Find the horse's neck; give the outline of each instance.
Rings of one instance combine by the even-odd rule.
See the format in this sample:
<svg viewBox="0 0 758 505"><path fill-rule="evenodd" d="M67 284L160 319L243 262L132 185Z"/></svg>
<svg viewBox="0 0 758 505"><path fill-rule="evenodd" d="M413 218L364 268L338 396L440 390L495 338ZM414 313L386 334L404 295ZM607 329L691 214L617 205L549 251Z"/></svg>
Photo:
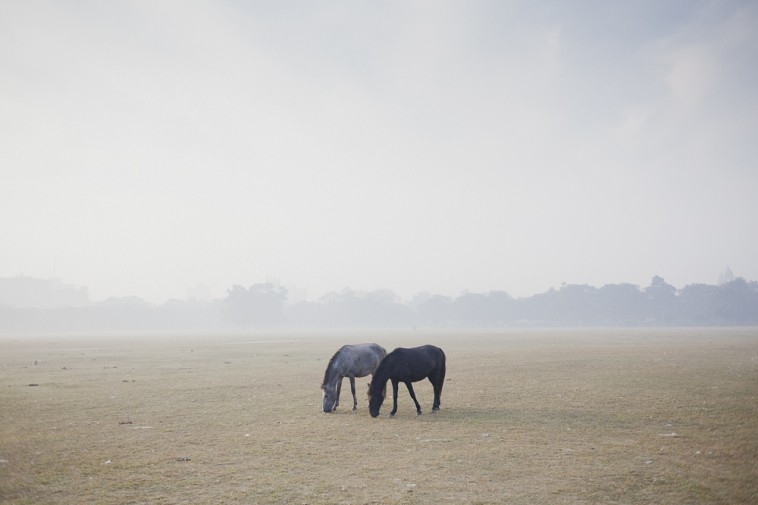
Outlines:
<svg viewBox="0 0 758 505"><path fill-rule="evenodd" d="M379 385L384 385L389 380L390 370L391 366L386 366L391 364L391 360L386 362L382 361L377 369L373 373L372 381Z"/></svg>
<svg viewBox="0 0 758 505"><path fill-rule="evenodd" d="M344 367L341 360L337 359L332 365L329 370L326 383L330 384L338 382L341 377L343 377L344 371Z"/></svg>

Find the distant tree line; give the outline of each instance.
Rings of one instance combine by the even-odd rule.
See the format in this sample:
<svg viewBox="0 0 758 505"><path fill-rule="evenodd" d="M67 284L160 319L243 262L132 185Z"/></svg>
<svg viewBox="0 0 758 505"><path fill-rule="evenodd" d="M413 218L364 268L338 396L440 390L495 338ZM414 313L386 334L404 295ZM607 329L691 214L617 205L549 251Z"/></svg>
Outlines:
<svg viewBox="0 0 758 505"><path fill-rule="evenodd" d="M749 282L740 277L719 285L691 284L679 290L656 275L645 289L627 283L606 285L599 288L586 285L569 284L527 298L514 298L502 291L483 293L465 293L455 298L430 294L421 294L404 304L393 291L383 290L361 293L348 289L327 294L318 301L286 304L286 290L267 284L253 285L248 290L236 285L224 301L230 320L239 324L256 325L284 324L305 327L477 327L492 328L510 326L648 326L751 325L758 324L758 282Z"/></svg>
<svg viewBox="0 0 758 505"><path fill-rule="evenodd" d="M491 293L487 295L464 295L452 302L460 308L456 312L460 320L476 326L501 325L597 326L746 325L758 323L758 283L737 279L729 283L716 286L692 283L679 291L659 277L654 277L650 285L643 290L632 284L611 284L598 288L586 285L569 284L528 298L514 299L502 293Z"/></svg>
<svg viewBox="0 0 758 505"><path fill-rule="evenodd" d="M327 294L319 300L288 304L286 287L271 283L255 284L249 287L233 286L224 299L206 302L172 300L156 307L134 297L116 298L85 306L50 308L19 308L0 304L0 332L59 331L201 331L223 329L268 329L282 327L313 328L450 328L465 327L492 328L518 326L715 326L758 325L758 282L735 277L718 285L692 284L679 290L656 275L644 290L633 284L610 284L598 288L587 285L569 284L530 297L514 298L505 292L467 293L454 297L424 293L405 303L391 290L359 292L348 289Z"/></svg>

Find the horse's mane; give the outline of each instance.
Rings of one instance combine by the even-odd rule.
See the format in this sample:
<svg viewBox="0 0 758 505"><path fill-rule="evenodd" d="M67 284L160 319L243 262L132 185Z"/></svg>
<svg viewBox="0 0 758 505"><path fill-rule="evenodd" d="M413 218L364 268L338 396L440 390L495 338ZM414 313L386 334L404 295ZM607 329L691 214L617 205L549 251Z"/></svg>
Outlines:
<svg viewBox="0 0 758 505"><path fill-rule="evenodd" d="M369 390L372 391L375 384L384 386L389 379L389 373L385 370L391 366L392 362L395 357L397 349L396 349L391 352L386 354L372 374L372 379L369 384Z"/></svg>
<svg viewBox="0 0 758 505"><path fill-rule="evenodd" d="M321 387L323 388L326 384L328 379L330 370L331 370L333 365L337 358L337 356L348 346L342 346L331 358L326 368L325 374L322 383Z"/></svg>

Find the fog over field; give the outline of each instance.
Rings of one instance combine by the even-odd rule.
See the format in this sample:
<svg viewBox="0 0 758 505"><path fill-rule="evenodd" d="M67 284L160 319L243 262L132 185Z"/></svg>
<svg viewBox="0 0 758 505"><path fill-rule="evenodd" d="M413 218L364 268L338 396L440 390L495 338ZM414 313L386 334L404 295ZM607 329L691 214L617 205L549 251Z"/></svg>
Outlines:
<svg viewBox="0 0 758 505"><path fill-rule="evenodd" d="M233 287L280 282L292 300L315 301L330 293L391 291L406 302L422 292L454 299L465 293L501 291L519 299L566 285L601 286L626 283L645 289L656 275L678 289L695 284L715 285L727 267L744 279L757 280L758 148L758 4L749 1L525 2L337 2L135 1L111 2L6 0L0 3L0 278L58 279L87 289L88 302L133 295L156 305L171 299L224 299Z"/></svg>

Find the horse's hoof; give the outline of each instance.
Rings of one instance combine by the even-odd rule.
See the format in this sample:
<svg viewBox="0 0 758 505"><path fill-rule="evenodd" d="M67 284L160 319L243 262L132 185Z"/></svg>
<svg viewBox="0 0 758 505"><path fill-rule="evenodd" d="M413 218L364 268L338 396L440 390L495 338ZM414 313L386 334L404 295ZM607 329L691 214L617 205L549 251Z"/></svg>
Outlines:
<svg viewBox="0 0 758 505"><path fill-rule="evenodd" d="M417 415L420 415L418 416L422 415L422 411L418 410L420 411L417 411Z"/></svg>

